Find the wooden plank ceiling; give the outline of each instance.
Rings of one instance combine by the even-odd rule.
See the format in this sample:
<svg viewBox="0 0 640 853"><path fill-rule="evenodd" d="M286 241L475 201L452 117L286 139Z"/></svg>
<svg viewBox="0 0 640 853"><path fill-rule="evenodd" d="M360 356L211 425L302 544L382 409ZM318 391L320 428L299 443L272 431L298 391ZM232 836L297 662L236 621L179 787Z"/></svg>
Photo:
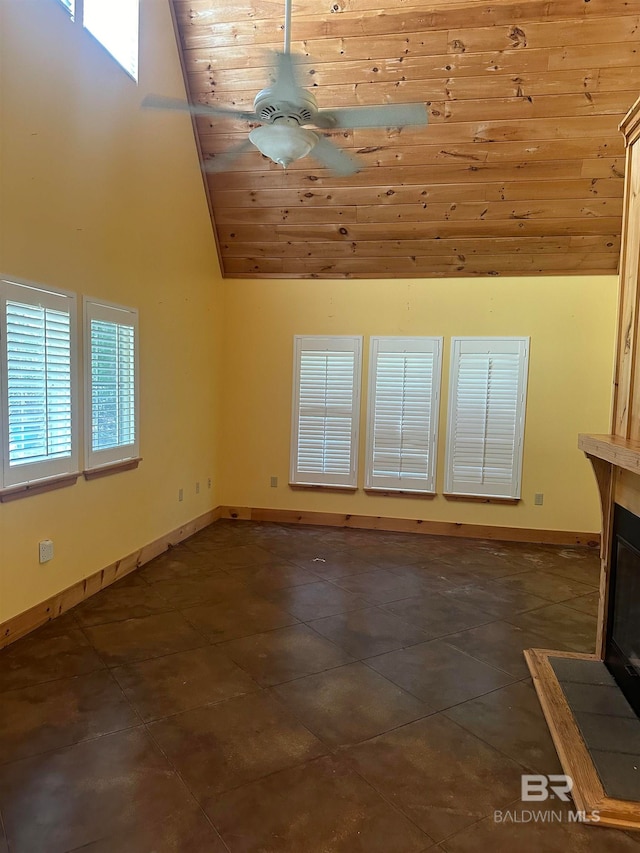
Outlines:
<svg viewBox="0 0 640 853"><path fill-rule="evenodd" d="M293 0L292 51L304 56L301 76L322 107L425 101L431 118L427 128L340 130L327 133L337 144L362 158L367 166L352 177L336 177L307 157L284 170L254 150L242 155L227 172L206 175L224 275L250 277L393 277L613 273L618 268L625 148L616 126L640 93L640 5L637 0L388 0L384 8L380 0ZM173 0L189 93L192 101L249 110L257 91L270 83L269 51L282 49L284 0ZM209 160L246 137L252 125L227 119L197 118L196 128L203 159Z"/></svg>

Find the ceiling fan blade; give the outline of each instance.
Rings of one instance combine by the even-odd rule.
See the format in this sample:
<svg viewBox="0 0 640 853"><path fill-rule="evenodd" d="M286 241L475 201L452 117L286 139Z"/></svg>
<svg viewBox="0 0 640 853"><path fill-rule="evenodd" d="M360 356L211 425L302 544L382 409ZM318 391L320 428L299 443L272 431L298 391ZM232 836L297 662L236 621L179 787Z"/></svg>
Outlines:
<svg viewBox="0 0 640 853"><path fill-rule="evenodd" d="M210 106L202 104L194 104L180 99L150 94L145 97L141 103L141 107L155 109L187 112L193 115L209 117L230 117L246 121L259 121L258 117L252 112L240 111L224 108Z"/></svg>
<svg viewBox="0 0 640 853"><path fill-rule="evenodd" d="M318 127L348 128L399 127L414 125L426 125L428 121L428 114L425 104L421 103L413 104L389 104L374 106L367 106L340 108L319 111L315 122Z"/></svg>
<svg viewBox="0 0 640 853"><path fill-rule="evenodd" d="M351 175L359 171L363 165L362 161L355 158L345 152L325 137L319 137L318 141L309 154L316 159L324 166L328 168L338 175L345 176Z"/></svg>
<svg viewBox="0 0 640 853"><path fill-rule="evenodd" d="M202 164L202 169L207 173L216 173L224 171L230 168L234 162L244 153L251 150L255 150L254 146L250 140L246 139L241 143L216 156L212 159L205 160Z"/></svg>

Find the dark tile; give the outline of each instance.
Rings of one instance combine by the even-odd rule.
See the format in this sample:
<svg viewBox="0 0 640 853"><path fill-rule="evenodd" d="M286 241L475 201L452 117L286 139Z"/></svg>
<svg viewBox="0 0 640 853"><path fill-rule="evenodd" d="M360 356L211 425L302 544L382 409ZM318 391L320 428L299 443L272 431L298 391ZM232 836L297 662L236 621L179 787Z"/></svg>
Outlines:
<svg viewBox="0 0 640 853"><path fill-rule="evenodd" d="M282 771L268 778L225 793L209 807L209 812L233 853L255 853L262 851L273 853L372 853L420 853L431 846L431 840L384 800L358 775L337 758L329 757L309 762L302 766Z"/></svg>
<svg viewBox="0 0 640 853"><path fill-rule="evenodd" d="M640 762L640 718L611 717L604 715L575 711L574 716L586 744L590 750L624 753L636 756Z"/></svg>
<svg viewBox="0 0 640 853"><path fill-rule="evenodd" d="M637 755L625 754L618 752L608 752L596 750L590 750L591 756L603 786L606 795L610 797L638 802L640 801L640 759Z"/></svg>
<svg viewBox="0 0 640 853"><path fill-rule="evenodd" d="M565 682L562 687L569 704L573 712L582 712L605 715L609 717L624 717L636 719L635 713L617 685L585 684L570 682ZM640 720L638 724L640 730Z"/></svg>
<svg viewBox="0 0 640 853"><path fill-rule="evenodd" d="M173 548L146 564L138 570L139 576L147 582L152 584L158 581L186 577L192 574L200 572L207 565L207 561L188 548Z"/></svg>
<svg viewBox="0 0 640 853"><path fill-rule="evenodd" d="M133 618L139 618L165 612L173 609L173 605L158 595L156 591L148 584L139 581L125 586L110 587L94 595L74 609L74 615L80 625L87 626L96 625Z"/></svg>
<svg viewBox="0 0 640 853"><path fill-rule="evenodd" d="M233 698L217 704L193 710L150 724L150 731L183 778L191 791L205 807L216 800L216 795L223 791L324 754L326 749L283 705L264 692Z"/></svg>
<svg viewBox="0 0 640 853"><path fill-rule="evenodd" d="M519 794L522 767L442 715L434 715L349 749L346 754L359 773L379 792L433 839L439 841L507 805Z"/></svg>
<svg viewBox="0 0 640 853"><path fill-rule="evenodd" d="M587 660L575 658L550 657L549 660L559 682L570 682L588 684L599 684L615 686L616 682L602 660Z"/></svg>
<svg viewBox="0 0 640 853"><path fill-rule="evenodd" d="M216 647L206 646L200 648L168 655L116 668L112 672L128 698L146 722L257 690L258 686L252 678Z"/></svg>
<svg viewBox="0 0 640 853"><path fill-rule="evenodd" d="M269 563L273 561L273 557L271 553L258 545L238 545L233 547L216 550L211 552L210 557L212 566L216 568L222 568L226 570L260 564Z"/></svg>
<svg viewBox="0 0 640 853"><path fill-rule="evenodd" d="M535 690L526 682L518 682L446 710L444 715L528 769L544 774L563 773Z"/></svg>
<svg viewBox="0 0 640 853"><path fill-rule="evenodd" d="M298 621L289 613L264 598L254 595L229 601L189 608L183 611L186 618L212 642L221 642L294 624Z"/></svg>
<svg viewBox="0 0 640 853"><path fill-rule="evenodd" d="M355 575L336 579L334 583L341 588L360 596L370 603L375 604L392 602L420 595L427 595L444 590L449 588L448 584L438 578L425 575L419 577L414 573L403 574L402 568L394 572L381 569L375 569Z"/></svg>
<svg viewBox="0 0 640 853"><path fill-rule="evenodd" d="M105 669L90 674L39 684L0 694L0 763L8 762L65 746L94 737L139 725L141 721L126 701L117 685Z"/></svg>
<svg viewBox="0 0 640 853"><path fill-rule="evenodd" d="M496 588L525 593L556 603L575 598L593 591L593 586L564 577L543 571L531 571L513 575L509 577L499 579L494 582Z"/></svg>
<svg viewBox="0 0 640 853"><path fill-rule="evenodd" d="M197 572L184 577L170 578L158 581L152 585L152 589L165 600L177 608L189 607L204 603L225 601L247 595L249 591L246 584L241 578L237 578L226 573L206 570Z"/></svg>
<svg viewBox="0 0 640 853"><path fill-rule="evenodd" d="M501 669L518 678L528 677L529 671L523 653L524 649L545 647L545 639L539 635L504 621L498 621L446 637L446 643L490 665Z"/></svg>
<svg viewBox="0 0 640 853"><path fill-rule="evenodd" d="M0 807L12 853L64 853L114 833L124 832L132 826L153 825L177 811L187 808L192 801L188 791L143 729L133 729L78 744L0 767Z"/></svg>
<svg viewBox="0 0 640 853"><path fill-rule="evenodd" d="M218 646L263 686L270 686L346 664L354 659L342 649L322 637L305 625L295 625L231 641Z"/></svg>
<svg viewBox="0 0 640 853"><path fill-rule="evenodd" d="M361 559L352 553L346 552L328 553L324 556L320 555L293 560L296 564L312 572L319 577L329 580L358 574L364 572L370 572L372 568L370 562Z"/></svg>
<svg viewBox="0 0 640 853"><path fill-rule="evenodd" d="M90 641L109 666L133 662L189 649L204 645L205 641L180 613L173 612L90 627L85 629Z"/></svg>
<svg viewBox="0 0 640 853"><path fill-rule="evenodd" d="M363 559L378 568L386 569L408 565L416 562L420 559L413 549L408 549L401 546L388 546L372 544L358 546L357 551L358 558Z"/></svg>
<svg viewBox="0 0 640 853"><path fill-rule="evenodd" d="M567 606L593 617L597 617L599 608L599 591L594 591L594 592L581 596L577 598L568 600L563 603Z"/></svg>
<svg viewBox="0 0 640 853"><path fill-rule="evenodd" d="M474 584L455 587L445 592L451 600L478 608L484 612L496 618L506 618L511 614L545 606L548 602L544 599L520 589L507 587L499 581L486 581Z"/></svg>
<svg viewBox="0 0 640 853"><path fill-rule="evenodd" d="M277 604L302 621L306 621L345 612L371 605L363 598L340 588L329 582L319 581L318 582L276 591L269 595L269 600Z"/></svg>
<svg viewBox="0 0 640 853"><path fill-rule="evenodd" d="M471 657L441 641L431 641L368 659L367 664L392 681L422 700L431 711L441 710L484 694L508 684L514 680L510 675Z"/></svg>
<svg viewBox="0 0 640 853"><path fill-rule="evenodd" d="M552 555L552 559L545 567L545 571L583 583L589 584L595 587L599 586L601 568L598 549L585 549L581 550L565 549L560 549L556 554Z"/></svg>
<svg viewBox="0 0 640 853"><path fill-rule="evenodd" d="M423 716L430 711L417 699L361 663L355 663L287 683L273 689L278 696L308 728L325 742L335 746L358 742Z"/></svg>
<svg viewBox="0 0 640 853"><path fill-rule="evenodd" d="M569 821L567 814L568 808L554 800L554 805L542 809L543 814L549 815L549 820L530 821L523 825L522 818L519 823L503 819L497 822L492 815L441 843L441 848L446 853L478 853L488 851L495 853L556 853L563 850L569 853L637 853L639 844L623 832L598 826L591 826ZM518 802L501 811L522 815L523 804ZM551 814L562 814L562 820L552 819ZM545 805L540 803L533 806Z"/></svg>
<svg viewBox="0 0 640 853"><path fill-rule="evenodd" d="M310 571L286 561L280 561L242 568L234 569L232 577L243 582L250 591L260 594L270 592L274 590L316 582L319 578Z"/></svg>
<svg viewBox="0 0 640 853"><path fill-rule="evenodd" d="M418 628L385 611L374 607L345 613L312 621L309 624L313 629L342 647L350 654L357 658L369 657L428 640L427 635Z"/></svg>
<svg viewBox="0 0 640 853"><path fill-rule="evenodd" d="M474 607L452 601L448 596L436 593L413 597L390 604L384 605L383 609L418 627L426 633L429 638L433 639L460 631L492 621L493 617Z"/></svg>
<svg viewBox="0 0 640 853"><path fill-rule="evenodd" d="M557 604L511 616L508 621L521 627L533 631L546 640L547 648L553 649L559 648L588 653L594 653L596 638L596 620L563 604Z"/></svg>
<svg viewBox="0 0 640 853"><path fill-rule="evenodd" d="M89 673L105 666L79 628L68 628L59 632L55 621L0 651L0 692L29 685Z"/></svg>
<svg viewBox="0 0 640 853"><path fill-rule="evenodd" d="M193 803L183 809L158 820L158 823L150 824L142 821L125 832L103 838L98 841L83 846L77 853L227 853L228 849L211 823L197 804Z"/></svg>

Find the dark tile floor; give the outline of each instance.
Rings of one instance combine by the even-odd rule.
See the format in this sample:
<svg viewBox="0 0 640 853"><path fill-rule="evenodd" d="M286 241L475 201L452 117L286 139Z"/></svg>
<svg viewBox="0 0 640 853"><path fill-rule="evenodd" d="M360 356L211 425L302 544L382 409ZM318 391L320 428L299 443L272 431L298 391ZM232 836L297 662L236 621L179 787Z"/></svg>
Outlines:
<svg viewBox="0 0 640 853"><path fill-rule="evenodd" d="M477 851L640 853L640 835L563 822L508 823L495 821L495 811L520 811L520 774L561 772L521 651L531 646L590 652L594 646L599 556L590 550L348 530L220 521L0 654L0 853L269 853L469 853Z"/></svg>

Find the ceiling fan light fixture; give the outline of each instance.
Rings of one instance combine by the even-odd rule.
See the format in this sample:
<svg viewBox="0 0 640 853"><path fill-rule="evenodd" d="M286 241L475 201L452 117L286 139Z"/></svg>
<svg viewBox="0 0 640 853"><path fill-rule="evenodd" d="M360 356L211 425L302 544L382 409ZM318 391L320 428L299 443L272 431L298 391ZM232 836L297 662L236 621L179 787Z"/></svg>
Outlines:
<svg viewBox="0 0 640 853"><path fill-rule="evenodd" d="M317 143L319 137L313 132L305 129L294 123L280 121L273 124L260 126L251 131L248 138L262 153L276 163L285 168L293 162L308 155Z"/></svg>

